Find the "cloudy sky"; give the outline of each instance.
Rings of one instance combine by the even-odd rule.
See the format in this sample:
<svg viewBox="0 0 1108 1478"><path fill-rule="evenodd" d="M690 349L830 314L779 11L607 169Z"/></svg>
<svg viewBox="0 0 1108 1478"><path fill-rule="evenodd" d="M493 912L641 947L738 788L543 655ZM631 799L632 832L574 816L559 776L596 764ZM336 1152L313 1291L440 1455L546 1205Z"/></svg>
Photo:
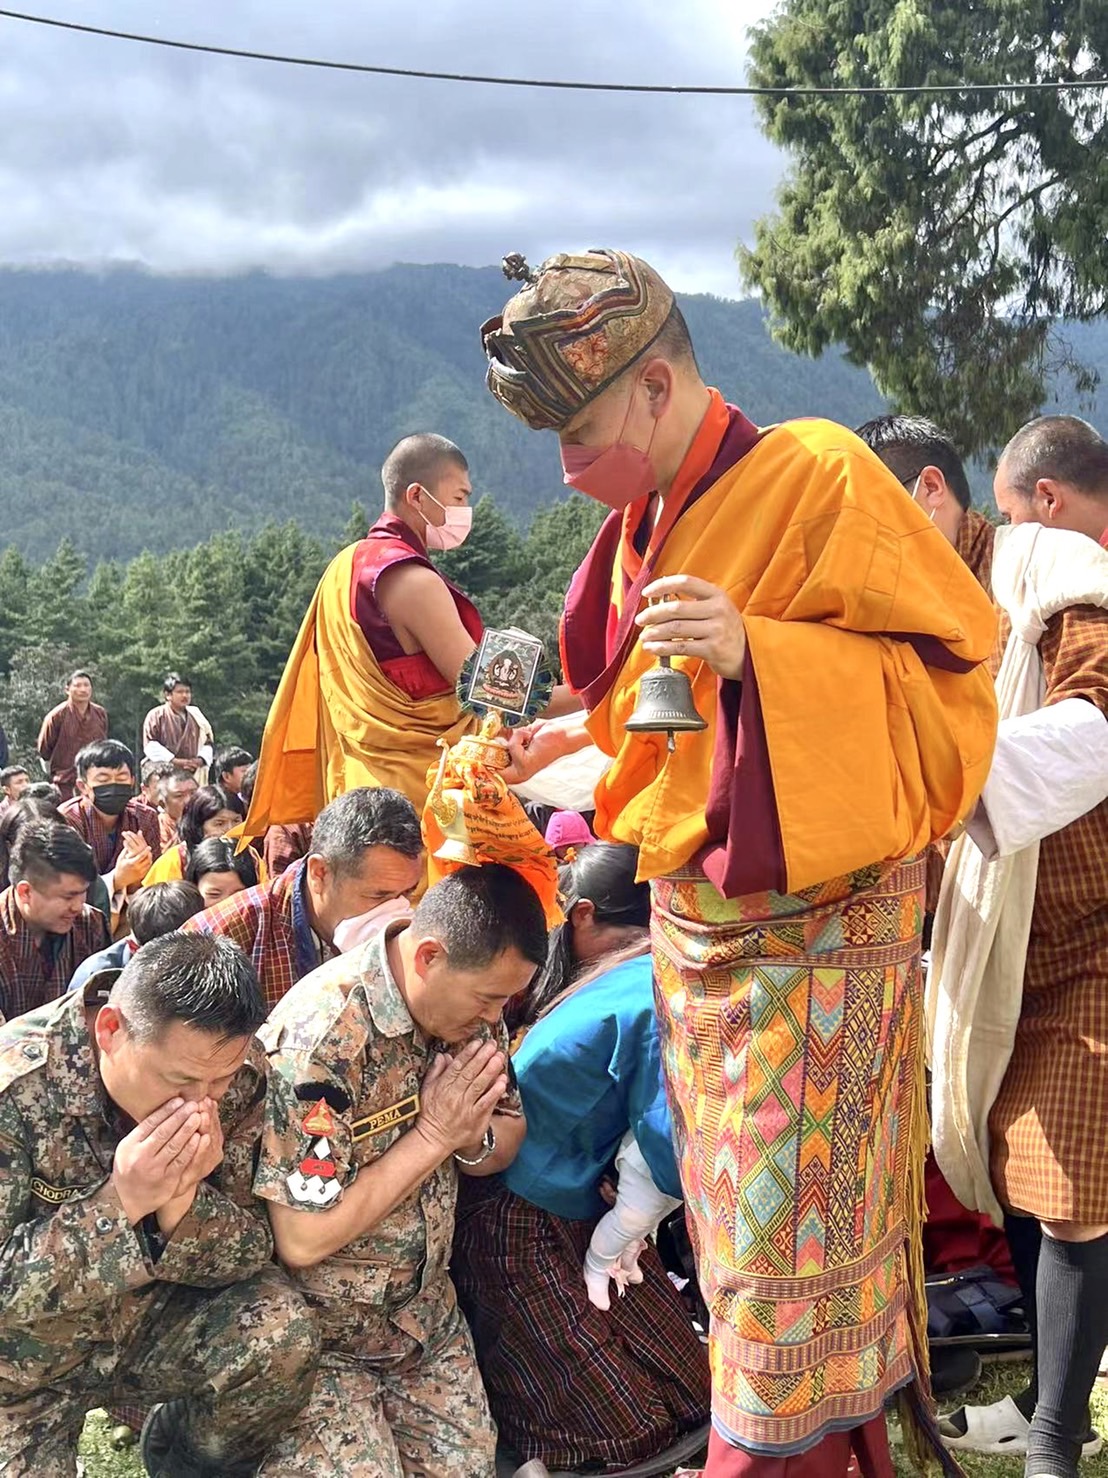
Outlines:
<svg viewBox="0 0 1108 1478"><path fill-rule="evenodd" d="M620 245L650 257L681 289L739 295L733 247L770 203L783 161L760 136L748 99L570 94L355 76L189 54L41 28L0 18L0 262L137 260L166 271L232 271L259 266L282 272L363 270L399 261L487 264L516 248L537 259L556 250L603 244ZM536 0L225 0L28 0L27 9L88 23L244 48L422 68L612 80L730 84L743 82L747 27L772 9L771 0L563 0L557 7Z"/></svg>

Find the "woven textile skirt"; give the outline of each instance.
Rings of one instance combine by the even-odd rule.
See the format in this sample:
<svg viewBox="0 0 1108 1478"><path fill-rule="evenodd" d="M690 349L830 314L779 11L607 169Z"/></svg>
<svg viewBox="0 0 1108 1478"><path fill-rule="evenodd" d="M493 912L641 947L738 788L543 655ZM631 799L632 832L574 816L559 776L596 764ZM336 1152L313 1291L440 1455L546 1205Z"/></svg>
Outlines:
<svg viewBox="0 0 1108 1478"><path fill-rule="evenodd" d="M451 1272L474 1335L478 1359L502 1442L522 1460L538 1458L554 1469L621 1469L659 1453L708 1417L710 1380L706 1352L652 1245L639 1260L644 1282L629 1289L605 1314L587 1299L582 1266L594 1223L560 1218L508 1191L497 1177L464 1179L461 1186Z"/></svg>
<svg viewBox="0 0 1108 1478"><path fill-rule="evenodd" d="M653 941L658 1015L690 1229L695 1240L702 1294L709 1308L714 1427L727 1443L753 1451L781 1456L808 1450L829 1433L856 1427L879 1415L889 1394L905 1387L908 1442L917 1453L935 1440L928 1402L921 1241L927 1124L923 1060L920 953L925 867L920 861L870 869L790 897L773 894L724 901L696 867L653 884Z"/></svg>

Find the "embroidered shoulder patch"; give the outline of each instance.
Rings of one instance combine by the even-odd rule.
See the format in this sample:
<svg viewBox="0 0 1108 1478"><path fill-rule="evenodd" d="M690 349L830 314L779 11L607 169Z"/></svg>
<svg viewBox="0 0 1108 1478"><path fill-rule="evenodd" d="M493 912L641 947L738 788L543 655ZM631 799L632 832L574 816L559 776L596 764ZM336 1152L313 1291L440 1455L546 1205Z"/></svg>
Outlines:
<svg viewBox="0 0 1108 1478"><path fill-rule="evenodd" d="M335 1129L334 1120L330 1109L325 1100L320 1098L302 1121L302 1127L305 1132L313 1137L324 1136L333 1136Z"/></svg>
<svg viewBox="0 0 1108 1478"><path fill-rule="evenodd" d="M285 1179L291 1198L298 1203L323 1207L330 1205L341 1194L342 1186L337 1176L337 1167L331 1156L330 1144L326 1136L319 1136L313 1139L306 1154L302 1157L295 1171Z"/></svg>

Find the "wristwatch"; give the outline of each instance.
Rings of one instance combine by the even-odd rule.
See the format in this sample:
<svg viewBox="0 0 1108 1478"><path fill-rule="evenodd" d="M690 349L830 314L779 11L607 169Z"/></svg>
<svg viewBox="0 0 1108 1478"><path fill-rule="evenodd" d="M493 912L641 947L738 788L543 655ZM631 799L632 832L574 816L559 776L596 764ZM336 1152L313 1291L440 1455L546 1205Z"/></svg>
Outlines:
<svg viewBox="0 0 1108 1478"><path fill-rule="evenodd" d="M469 1167L478 1166L488 1159L494 1152L496 1148L496 1140L494 1131L491 1125L487 1128L483 1138L481 1152L474 1158L468 1158L455 1151L453 1158L460 1164Z"/></svg>

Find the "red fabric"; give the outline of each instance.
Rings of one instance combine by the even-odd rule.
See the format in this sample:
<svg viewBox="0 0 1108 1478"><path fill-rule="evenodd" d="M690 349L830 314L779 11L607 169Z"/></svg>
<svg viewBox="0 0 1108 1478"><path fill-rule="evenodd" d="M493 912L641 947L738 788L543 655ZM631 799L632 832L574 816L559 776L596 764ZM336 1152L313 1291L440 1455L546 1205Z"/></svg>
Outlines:
<svg viewBox="0 0 1108 1478"><path fill-rule="evenodd" d="M702 1478L895 1478L884 1416L878 1416L861 1426L848 1431L828 1434L819 1444L803 1453L784 1456L756 1454L729 1445L713 1430Z"/></svg>
<svg viewBox="0 0 1108 1478"><path fill-rule="evenodd" d="M415 535L398 517L385 513L370 529L354 554L351 593L351 613L385 676L410 697L417 700L444 693L450 686L425 653L405 653L376 598L377 581L386 570L400 564L413 562L435 569ZM479 642L483 633L481 617L471 602L445 579L463 626L475 642Z"/></svg>
<svg viewBox="0 0 1108 1478"><path fill-rule="evenodd" d="M927 1220L923 1229L924 1259L928 1274L955 1274L986 1263L1000 1276L1014 1285L1017 1281L1007 1240L1003 1232L994 1227L988 1216L965 1208L957 1199L944 1178L933 1156L929 1153L925 1173L925 1184L927 1199Z"/></svg>
<svg viewBox="0 0 1108 1478"><path fill-rule="evenodd" d="M757 679L748 650L742 683L718 679L718 718L709 792L705 810L711 841L700 858L706 876L724 897L733 898L760 891L768 886L783 894L786 890L786 866Z"/></svg>

